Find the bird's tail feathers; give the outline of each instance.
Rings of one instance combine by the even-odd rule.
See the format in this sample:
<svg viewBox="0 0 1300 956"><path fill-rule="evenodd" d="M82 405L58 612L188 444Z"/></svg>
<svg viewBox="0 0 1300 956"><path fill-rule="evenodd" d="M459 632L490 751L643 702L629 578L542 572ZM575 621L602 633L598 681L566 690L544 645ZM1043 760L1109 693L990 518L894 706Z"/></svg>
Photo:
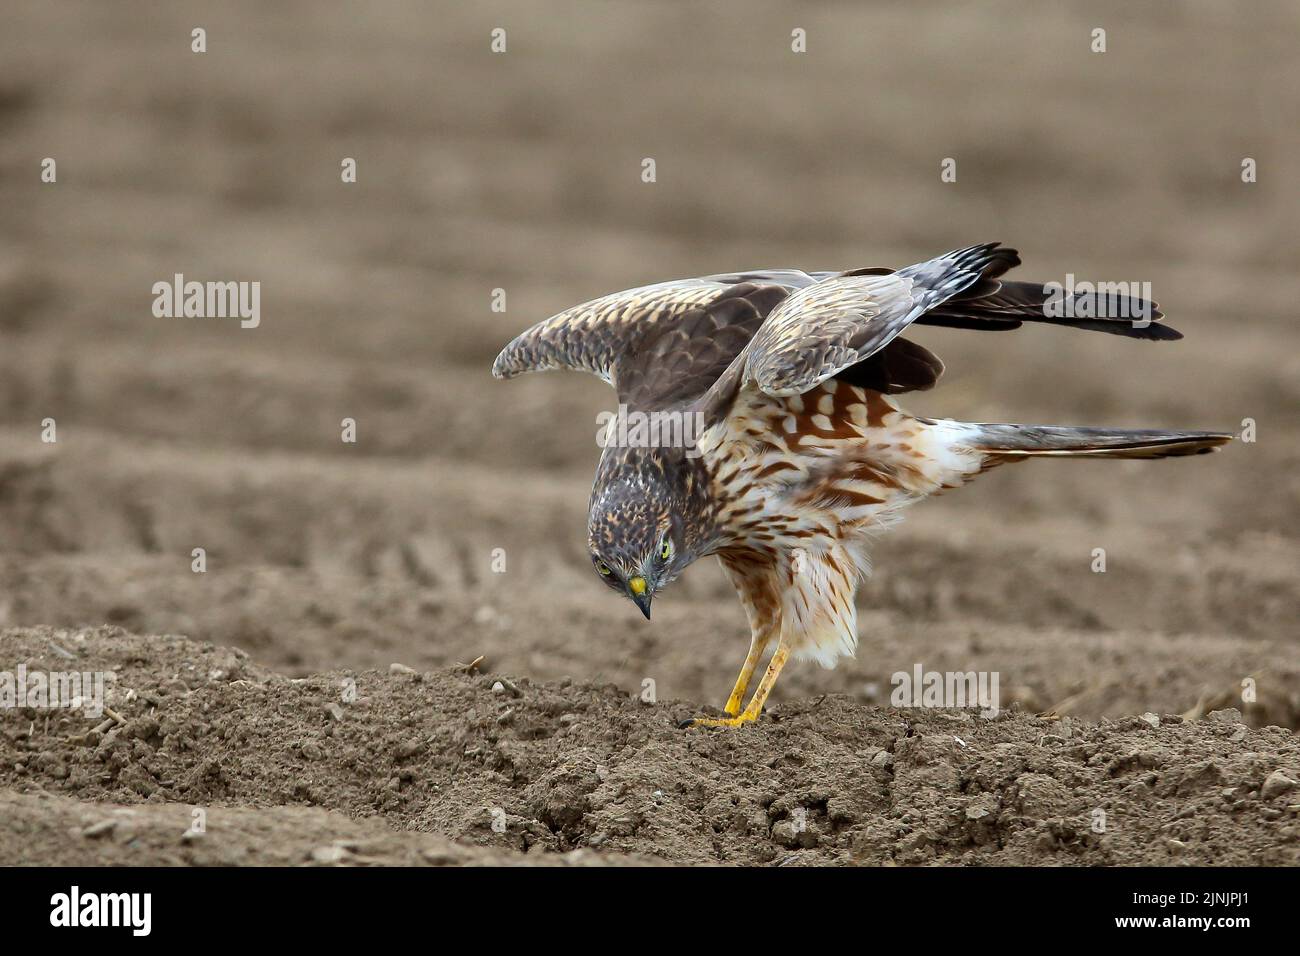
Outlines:
<svg viewBox="0 0 1300 956"><path fill-rule="evenodd" d="M1133 459L1150 459L1204 454L1213 452L1233 438L1231 434L1218 432L1031 425L970 423L973 434L969 441L972 448L1004 460L1030 456L1083 457Z"/></svg>

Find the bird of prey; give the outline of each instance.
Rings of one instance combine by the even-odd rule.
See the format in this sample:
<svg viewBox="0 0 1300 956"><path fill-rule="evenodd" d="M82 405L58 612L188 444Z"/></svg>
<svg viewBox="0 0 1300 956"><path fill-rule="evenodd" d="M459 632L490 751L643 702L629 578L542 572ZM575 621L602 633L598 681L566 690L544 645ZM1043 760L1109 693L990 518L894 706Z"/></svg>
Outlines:
<svg viewBox="0 0 1300 956"><path fill-rule="evenodd" d="M1064 297L1042 285L999 278L1020 262L1017 251L992 243L963 248L902 269L870 268L842 272L756 271L671 281L607 295L549 318L517 336L496 358L492 372L501 379L529 371L569 368L594 373L615 388L620 405L631 412L679 415L700 423L694 441L605 442L589 504L588 546L595 571L608 586L630 598L648 618L652 598L696 559L715 554L738 593L752 631L749 651L721 718L698 717L682 726L737 726L755 720L788 658L814 660L828 668L856 649L855 589L868 568L867 539L911 503L962 484L993 466L1034 456L1145 459L1207 453L1231 439L1229 433L976 423L916 417L902 410L893 395L934 387L944 367L932 352L899 336L911 323L977 330L1014 330L1026 322L1043 322L1149 340L1181 339L1148 301L1083 290ZM774 640L770 663L746 707L740 708L756 669Z"/></svg>

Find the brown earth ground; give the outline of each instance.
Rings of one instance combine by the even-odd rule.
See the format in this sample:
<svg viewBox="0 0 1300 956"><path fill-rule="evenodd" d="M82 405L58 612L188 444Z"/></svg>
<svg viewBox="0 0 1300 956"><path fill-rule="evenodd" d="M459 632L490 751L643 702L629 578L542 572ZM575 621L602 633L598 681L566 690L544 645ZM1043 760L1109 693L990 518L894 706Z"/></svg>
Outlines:
<svg viewBox="0 0 1300 956"><path fill-rule="evenodd" d="M1296 583L1300 570L1300 240L1300 68L1292 53L1300 12L1286 0L1254 4L1249 18L1210 6L960 4L608 4L15 3L0 30L0 628L0 671L111 667L121 725L23 711L0 714L0 860L23 862L385 862L616 861L993 863L1295 862L1300 684ZM657 601L653 625L598 584L583 547L597 412L614 404L606 386L578 374L494 382L487 372L496 349L525 326L579 300L653 280L748 267L901 265L961 244L995 239L1021 248L1024 278L1146 281L1185 341L1148 344L1043 327L996 335L929 329L915 335L949 364L939 388L906 404L917 412L972 420L1255 429L1258 437L1203 460L1024 464L919 507L875 548L876 573L861 589L859 655L834 671L789 667L761 724L735 734L677 731L673 721L724 700L747 643L744 616L716 566L702 562ZM926 670L999 672L1005 713L998 718L888 707L891 674ZM151 286L174 275L262 282L262 322L153 318ZM182 837L193 806L208 811L206 836ZM1108 53L1088 52L1090 30L1108 29ZM188 51L193 27L208 29L209 53ZM809 53L790 53L791 28L808 30ZM508 28L507 54L487 49L495 26ZM942 158L958 159L958 182L939 182ZM45 156L58 159L58 183L39 182ZM358 158L358 182L339 182L345 156ZM1240 182L1245 156L1259 161L1259 182ZM341 419L357 420L358 442L339 441ZM645 156L657 159L657 183L639 181ZM195 547L207 549L207 573L190 571ZM58 442L41 442L43 419L56 419Z"/></svg>
<svg viewBox="0 0 1300 956"><path fill-rule="evenodd" d="M808 864L1300 864L1300 744L1286 727L1247 728L1237 710L1219 710L1195 722L1164 714L1095 723L1006 712L990 720L967 711L871 709L841 694L775 706L759 725L736 732L678 730L695 705L679 701L649 704L611 685L568 680L540 683L466 669L336 672L296 679L264 670L240 651L169 637L140 637L111 627L90 630L14 629L0 633L0 651L34 670L112 671L104 720L31 709L7 712L0 723L0 859L38 863L309 864L568 862L630 862L658 858L678 863ZM191 833L194 808L206 814L202 834Z"/></svg>

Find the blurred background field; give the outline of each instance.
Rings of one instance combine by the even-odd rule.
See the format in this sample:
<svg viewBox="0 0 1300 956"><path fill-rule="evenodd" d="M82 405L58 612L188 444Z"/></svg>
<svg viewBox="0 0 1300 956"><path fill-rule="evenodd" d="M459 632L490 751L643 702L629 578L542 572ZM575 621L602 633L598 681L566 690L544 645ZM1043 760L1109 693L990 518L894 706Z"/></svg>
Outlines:
<svg viewBox="0 0 1300 956"><path fill-rule="evenodd" d="M657 683L659 695L720 703L747 644L743 613L715 567L697 567L657 604L652 626L595 581L583 545L598 412L614 403L603 383L573 374L494 382L488 371L497 349L528 324L597 294L668 278L772 265L820 269L906 264L967 243L999 239L1022 250L1021 278L1146 281L1185 341L1162 345L1038 328L1000 336L931 329L916 335L949 365L941 386L909 407L961 419L1237 429L1253 418L1259 439L1209 459L1147 463L1042 463L1004 470L917 510L876 548L877 573L861 592L859 659L833 672L790 670L777 696L836 690L884 703L890 673L911 668L1001 670L1004 697L1091 717L1229 703L1242 676L1260 677L1252 721L1297 724L1296 576L1300 568L1300 329L1300 131L1299 8L1292 2L1151 4L405 3L7 3L0 32L0 625L106 623L241 646L262 663L298 674L334 667L439 666L481 655L505 673ZM261 281L262 326L243 331L236 320L154 318L151 285L180 272L188 278ZM339 441L342 418L357 419L358 444ZM209 572L190 572L192 548L207 548ZM208 53L189 52L193 27L206 28ZM40 182L42 158L57 159L58 183ZM1107 29L1107 53L1089 52L1093 27ZM342 158L357 159L358 182L340 182ZM939 181L945 156L958 160L957 183ZM1258 161L1259 182L1241 182L1242 158ZM508 31L505 55L488 49L494 27ZM58 443L39 441L45 417L57 419ZM790 52L793 28L807 30L807 54ZM640 182L642 158L656 159L657 183ZM1096 547L1107 549L1107 574L1089 571ZM508 573L491 573L496 547L506 549ZM507 290L507 312L490 311L495 288Z"/></svg>

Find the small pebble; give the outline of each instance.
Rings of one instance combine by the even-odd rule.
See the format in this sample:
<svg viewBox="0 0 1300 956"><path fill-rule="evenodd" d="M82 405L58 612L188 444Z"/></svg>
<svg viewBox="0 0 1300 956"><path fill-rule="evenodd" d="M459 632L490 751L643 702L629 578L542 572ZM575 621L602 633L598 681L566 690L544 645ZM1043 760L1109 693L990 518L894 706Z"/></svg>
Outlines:
<svg viewBox="0 0 1300 956"><path fill-rule="evenodd" d="M422 752L427 745L423 740L413 739L400 743L396 749L396 754L399 759L406 759L417 754Z"/></svg>
<svg viewBox="0 0 1300 956"><path fill-rule="evenodd" d="M1279 769L1270 774L1265 780L1261 789L1261 799L1270 800L1277 796L1288 792L1297 787L1297 782Z"/></svg>
<svg viewBox="0 0 1300 956"><path fill-rule="evenodd" d="M816 846L817 841L816 834L806 827L797 827L792 820L784 819L774 824L772 830L772 836L775 841L782 846L790 849L801 848L810 848Z"/></svg>
<svg viewBox="0 0 1300 956"><path fill-rule="evenodd" d="M338 864L352 854L346 848L336 845L318 847L312 850L311 857L315 862L323 864Z"/></svg>

